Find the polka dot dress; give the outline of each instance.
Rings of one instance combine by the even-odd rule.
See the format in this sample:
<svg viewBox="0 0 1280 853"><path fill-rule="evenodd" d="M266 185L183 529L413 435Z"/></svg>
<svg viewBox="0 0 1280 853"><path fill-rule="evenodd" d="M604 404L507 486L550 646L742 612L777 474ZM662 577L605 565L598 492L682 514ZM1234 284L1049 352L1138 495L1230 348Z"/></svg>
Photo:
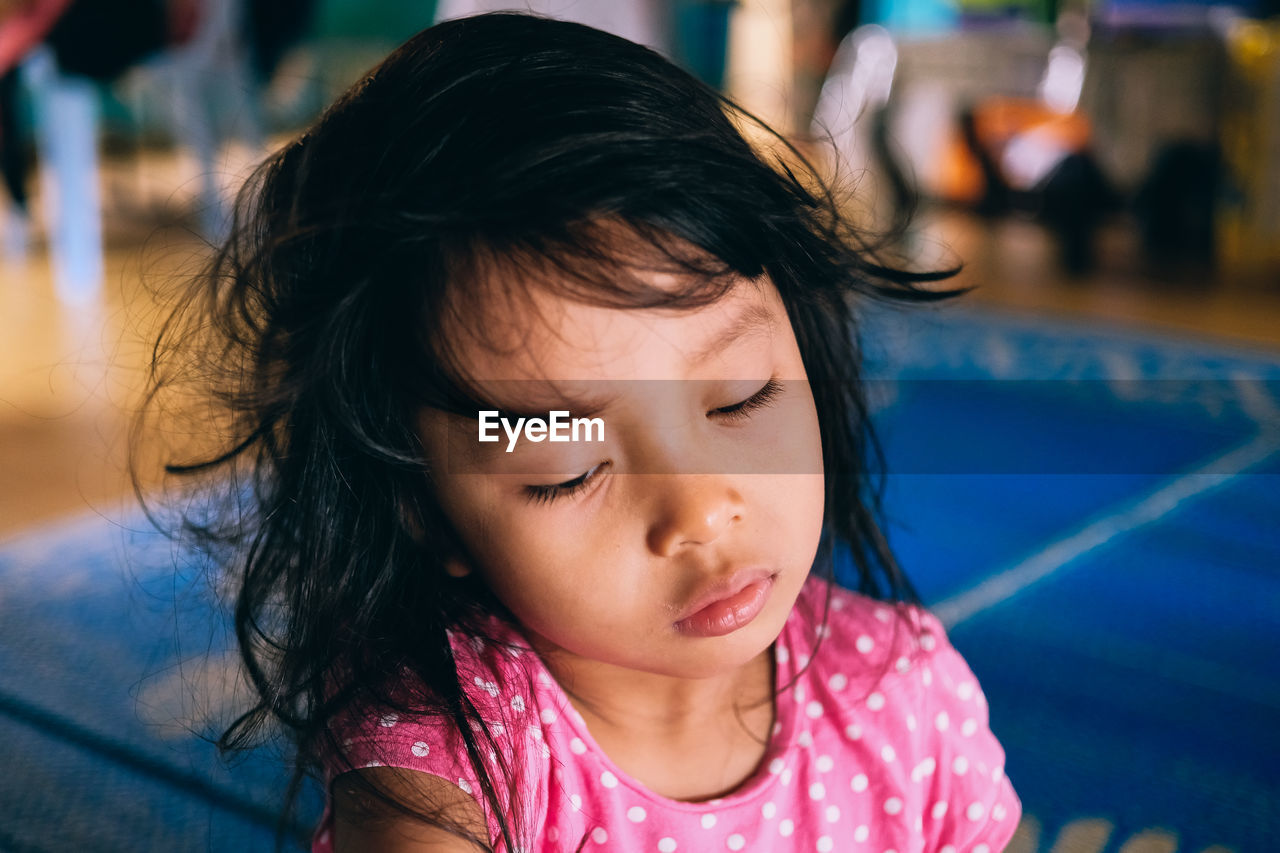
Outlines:
<svg viewBox="0 0 1280 853"><path fill-rule="evenodd" d="M1022 809L1004 772L1004 753L989 729L986 701L967 665L949 643L937 619L919 609L879 603L843 590L833 590L827 627L819 626L827 584L809 579L774 649L780 693L773 736L759 769L730 796L698 804L672 800L648 790L615 765L594 741L581 718L534 654L487 649L467 638L452 638L463 673L507 763L521 773L522 808L535 832L524 853L585 849L641 851L793 850L800 851L1000 851L1013 835ZM479 789L456 736L438 724L374 714L343 732L353 765L387 764L435 774L475 797ZM327 813L313 840L313 853L331 853ZM498 821L485 809L495 836Z"/></svg>

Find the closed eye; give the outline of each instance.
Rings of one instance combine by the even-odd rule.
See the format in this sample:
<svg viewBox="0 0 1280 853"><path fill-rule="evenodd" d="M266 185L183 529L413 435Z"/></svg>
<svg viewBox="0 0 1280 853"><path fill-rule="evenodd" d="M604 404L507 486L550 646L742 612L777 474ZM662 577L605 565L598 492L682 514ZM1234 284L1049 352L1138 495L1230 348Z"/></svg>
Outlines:
<svg viewBox="0 0 1280 853"><path fill-rule="evenodd" d="M541 485L534 484L525 486L525 494L529 501L536 504L545 504L557 499L571 497L584 491L592 485L599 475L610 463L602 462L577 477L559 484Z"/></svg>
<svg viewBox="0 0 1280 853"><path fill-rule="evenodd" d="M756 392L746 399L738 403L714 409L708 412L708 417L715 417L730 422L746 421L756 411L772 404L781 394L783 390L782 383L775 378L770 380Z"/></svg>

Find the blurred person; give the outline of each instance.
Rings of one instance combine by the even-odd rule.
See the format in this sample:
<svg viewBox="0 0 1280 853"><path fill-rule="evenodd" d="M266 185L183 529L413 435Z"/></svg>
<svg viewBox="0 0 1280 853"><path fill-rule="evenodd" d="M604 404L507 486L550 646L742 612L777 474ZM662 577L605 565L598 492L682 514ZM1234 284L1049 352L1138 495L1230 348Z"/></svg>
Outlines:
<svg viewBox="0 0 1280 853"><path fill-rule="evenodd" d="M324 777L331 797L312 850L566 850L592 843L616 850L803 849L1003 850L1021 811L972 673L916 597L879 531L869 473L870 436L852 316L855 298L926 301L944 297L922 285L946 276L884 267L826 196L787 167L767 163L741 136L736 107L649 49L583 25L526 15L494 14L446 21L413 37L261 168L243 195L236 231L174 316L156 350L152 401L187 388L225 405L221 448L168 469L206 483L221 498L195 512L191 529L233 574L236 631L256 702L220 739L231 750L278 726L297 744L297 773ZM542 412L599 416L598 438L558 442L521 427ZM859 592L833 586L836 548L852 556ZM490 416L506 424L500 444L484 439Z"/></svg>

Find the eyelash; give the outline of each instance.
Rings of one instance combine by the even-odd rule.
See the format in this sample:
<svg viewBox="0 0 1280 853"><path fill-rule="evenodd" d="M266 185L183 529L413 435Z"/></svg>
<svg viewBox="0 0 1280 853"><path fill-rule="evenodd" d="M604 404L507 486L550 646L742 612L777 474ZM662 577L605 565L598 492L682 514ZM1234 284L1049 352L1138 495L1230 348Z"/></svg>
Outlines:
<svg viewBox="0 0 1280 853"><path fill-rule="evenodd" d="M584 491L592 485L598 476L610 464L603 461L576 478L559 484L543 485L529 485L525 487L526 495L530 502L537 504L546 504L558 499L572 497ZM782 393L782 384L776 379L771 378L763 387L746 399L738 403L711 410L709 416L718 416L727 421L734 423L749 419L753 413L772 404Z"/></svg>

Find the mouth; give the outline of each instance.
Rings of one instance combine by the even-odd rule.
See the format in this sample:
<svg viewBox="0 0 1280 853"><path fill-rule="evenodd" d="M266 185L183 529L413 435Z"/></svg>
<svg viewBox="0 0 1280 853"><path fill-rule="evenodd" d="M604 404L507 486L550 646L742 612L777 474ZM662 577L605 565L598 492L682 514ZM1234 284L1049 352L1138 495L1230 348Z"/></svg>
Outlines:
<svg viewBox="0 0 1280 853"><path fill-rule="evenodd" d="M723 636L744 627L756 618L763 608L772 589L776 573L761 569L746 569L738 572L727 579L710 585L694 598L674 624L677 631L686 635L700 637Z"/></svg>

